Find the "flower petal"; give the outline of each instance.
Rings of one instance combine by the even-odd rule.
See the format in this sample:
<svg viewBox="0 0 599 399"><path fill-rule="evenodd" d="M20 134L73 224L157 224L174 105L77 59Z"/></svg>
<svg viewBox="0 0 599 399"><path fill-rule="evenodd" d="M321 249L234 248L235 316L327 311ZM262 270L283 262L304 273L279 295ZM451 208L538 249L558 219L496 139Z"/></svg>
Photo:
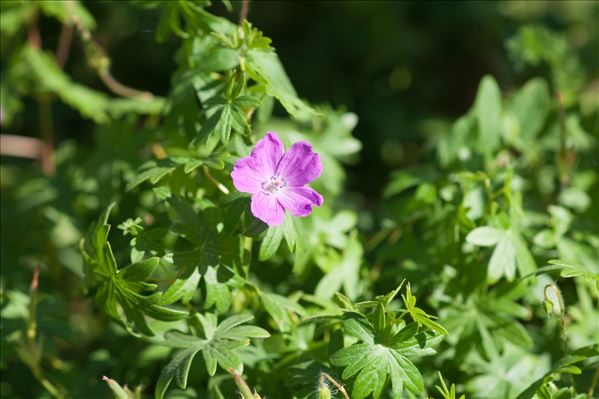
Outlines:
<svg viewBox="0 0 599 399"><path fill-rule="evenodd" d="M254 194L260 192L262 187L262 183L268 179L257 166L255 161L252 157L240 158L235 164L231 176L235 188L239 191Z"/></svg>
<svg viewBox="0 0 599 399"><path fill-rule="evenodd" d="M254 160L255 165L267 179L275 174L277 166L284 154L284 148L283 144L275 132L267 132L265 136L258 141L255 147L252 151L251 156Z"/></svg>
<svg viewBox="0 0 599 399"><path fill-rule="evenodd" d="M251 206L252 214L257 218L268 224L270 226L275 226L279 225L283 222L285 211L282 205L277 201L277 197L274 195L268 195L262 192L252 195Z"/></svg>
<svg viewBox="0 0 599 399"><path fill-rule="evenodd" d="M290 212L294 216L307 216L312 213L312 205L321 206L323 202L323 197L316 191L309 187L288 187L277 195L279 203Z"/></svg>
<svg viewBox="0 0 599 399"><path fill-rule="evenodd" d="M322 164L319 155L313 151L312 146L306 142L297 142L291 146L287 153L284 154L277 167L276 173L284 178L288 186L295 187L300 187L306 184L320 176L322 172Z"/></svg>

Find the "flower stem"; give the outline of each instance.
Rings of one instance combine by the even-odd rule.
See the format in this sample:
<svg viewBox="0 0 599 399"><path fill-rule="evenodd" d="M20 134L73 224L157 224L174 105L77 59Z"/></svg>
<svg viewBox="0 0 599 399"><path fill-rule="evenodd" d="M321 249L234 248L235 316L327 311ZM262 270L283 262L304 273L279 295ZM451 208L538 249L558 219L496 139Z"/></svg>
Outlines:
<svg viewBox="0 0 599 399"><path fill-rule="evenodd" d="M38 382L54 397L58 399L65 398L60 392L43 374L40 363L41 361L41 354L38 358L37 354L40 349L36 340L37 326L36 318L37 300L37 296L39 281L39 276L40 268L38 264L34 270L30 288L30 293L29 314L26 333L27 337L27 347L31 361L27 363L32 373Z"/></svg>
<svg viewBox="0 0 599 399"><path fill-rule="evenodd" d="M350 399L350 398L343 385L339 383L332 377L328 374L324 372L322 372L320 378L321 383L323 383L325 378L337 388L343 395L345 399Z"/></svg>
<svg viewBox="0 0 599 399"><path fill-rule="evenodd" d="M204 165L203 169L204 171L205 176L222 192L227 195L231 193L230 192L227 187L214 178L210 172L208 167Z"/></svg>

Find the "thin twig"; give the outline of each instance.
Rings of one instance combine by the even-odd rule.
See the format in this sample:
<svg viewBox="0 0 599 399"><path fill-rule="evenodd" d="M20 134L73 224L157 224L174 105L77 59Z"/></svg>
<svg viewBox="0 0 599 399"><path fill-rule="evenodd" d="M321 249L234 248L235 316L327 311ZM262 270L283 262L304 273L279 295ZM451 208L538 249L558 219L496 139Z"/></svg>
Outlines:
<svg viewBox="0 0 599 399"><path fill-rule="evenodd" d="M245 19L246 21L248 14L249 10L249 6L250 0L242 0L242 3L240 13L239 24L242 24Z"/></svg>
<svg viewBox="0 0 599 399"><path fill-rule="evenodd" d="M29 314L27 326L27 340L29 348L32 353L35 349L36 343L36 326L37 328L36 319L37 297L38 286L39 284L39 274L40 268L38 264L35 268L30 287L30 293Z"/></svg>
<svg viewBox="0 0 599 399"><path fill-rule="evenodd" d="M91 59L87 60L90 64L97 72L100 78L109 89L116 94L125 97L137 97L147 99L151 99L155 96L152 93L132 88L121 83L114 78L110 72L110 59L104 50L97 42L93 40L91 33L88 29L84 27L78 17L74 15L70 18L79 33L86 47L86 52Z"/></svg>
<svg viewBox="0 0 599 399"><path fill-rule="evenodd" d="M40 159L43 148L43 142L39 139L35 138L9 134L0 134L0 154L4 155L34 159Z"/></svg>
<svg viewBox="0 0 599 399"><path fill-rule="evenodd" d="M99 73L101 79L110 90L114 92L114 93L123 97L141 97L147 99L151 99L154 97L150 92L138 90L125 85L119 82L111 75L109 71Z"/></svg>
<svg viewBox="0 0 599 399"><path fill-rule="evenodd" d="M63 24L61 30L57 47L56 54L57 62L61 68L63 68L69 56L72 39L72 22L67 20ZM74 7L74 1L70 0L65 3L65 7L68 13L71 14Z"/></svg>
<svg viewBox="0 0 599 399"><path fill-rule="evenodd" d="M37 25L37 21L38 17L37 13L34 13L30 18L28 22L28 33L27 31L28 38L28 43L35 48L41 49L42 45L39 29Z"/></svg>
<svg viewBox="0 0 599 399"><path fill-rule="evenodd" d="M47 175L52 175L54 171L53 137L51 107L51 98L41 94L38 98L38 102L40 107L40 126L43 143L41 154L42 172ZM28 44L35 48L41 50L42 46L41 38L37 22L38 20L38 14L34 13L30 18L28 22Z"/></svg>
<svg viewBox="0 0 599 399"><path fill-rule="evenodd" d="M59 41L56 52L57 62L61 68L63 68L69 56L70 50L70 46L72 38L72 24L64 23L61 29Z"/></svg>
<svg viewBox="0 0 599 399"><path fill-rule="evenodd" d="M41 164L43 173L49 176L53 175L55 171L54 154L54 142L53 119L51 107L51 96L42 94L38 97L38 101L40 108L40 131L43 141L43 145L41 155Z"/></svg>

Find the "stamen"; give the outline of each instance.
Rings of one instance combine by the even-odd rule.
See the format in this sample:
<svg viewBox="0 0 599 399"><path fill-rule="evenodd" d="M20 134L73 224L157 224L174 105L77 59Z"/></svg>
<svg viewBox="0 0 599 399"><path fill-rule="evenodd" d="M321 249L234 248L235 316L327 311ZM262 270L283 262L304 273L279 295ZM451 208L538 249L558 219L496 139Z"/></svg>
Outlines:
<svg viewBox="0 0 599 399"><path fill-rule="evenodd" d="M268 195L276 193L286 186L286 182L284 178L277 175L272 176L266 181L262 183L262 188L264 193Z"/></svg>

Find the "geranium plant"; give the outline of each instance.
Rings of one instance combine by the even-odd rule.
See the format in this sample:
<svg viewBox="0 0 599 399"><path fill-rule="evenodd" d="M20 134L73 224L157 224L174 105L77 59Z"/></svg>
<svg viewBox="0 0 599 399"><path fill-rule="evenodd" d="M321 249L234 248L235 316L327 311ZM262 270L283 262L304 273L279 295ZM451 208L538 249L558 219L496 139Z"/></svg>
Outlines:
<svg viewBox="0 0 599 399"><path fill-rule="evenodd" d="M597 73L585 75L584 64L565 36L540 26L525 26L514 32L504 46L523 80L510 90L489 73L482 77L467 112L456 120L429 124L437 129L418 140L418 154L402 154L414 162L396 162L380 198L370 202L348 190L347 166L356 163L363 144L353 135L358 116L341 108L314 104L297 94L270 39L247 19L248 2L152 1L126 3L159 17L151 31L157 42L177 46L168 92L163 97L125 84L116 78L117 63L98 38L92 3L73 1L14 1L2 3L2 129L26 123L32 103L40 117L40 138L30 141L40 162L27 168L2 160L2 397L116 398L372 399L387 398L596 398L599 375L599 246L597 150L599 105L590 97L597 94ZM91 149L83 150L70 141L57 143L52 116L56 107L94 127L96 135ZM57 21L62 26L56 51L50 51L45 37L39 34L40 22ZM80 69L68 69L69 50L86 59ZM93 86L76 83L85 74L95 77ZM393 86L405 75L401 68L390 75Z"/></svg>

